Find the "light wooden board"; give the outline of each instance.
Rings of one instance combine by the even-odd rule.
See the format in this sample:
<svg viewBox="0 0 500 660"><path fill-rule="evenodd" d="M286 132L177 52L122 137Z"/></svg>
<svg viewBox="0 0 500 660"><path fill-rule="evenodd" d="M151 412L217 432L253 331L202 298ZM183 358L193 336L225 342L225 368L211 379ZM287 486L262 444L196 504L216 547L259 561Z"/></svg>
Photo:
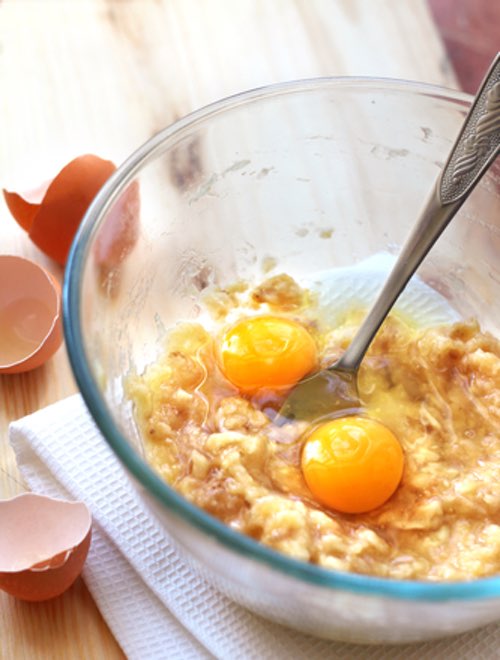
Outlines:
<svg viewBox="0 0 500 660"><path fill-rule="evenodd" d="M241 90L285 80L330 75L362 75L404 78L457 86L424 0L5 0L0 3L0 186L16 190L28 189L55 174L61 166L80 153L92 152L119 162L155 132L191 110ZM52 602L37 605L21 603L0 592L0 659L117 658L122 654L80 579L68 593ZM10 497L24 490L6 437L9 422L77 391L62 347L53 359L43 367L26 375L0 376L0 498ZM0 200L0 252L26 255L44 264L61 277L61 270L32 246Z"/></svg>

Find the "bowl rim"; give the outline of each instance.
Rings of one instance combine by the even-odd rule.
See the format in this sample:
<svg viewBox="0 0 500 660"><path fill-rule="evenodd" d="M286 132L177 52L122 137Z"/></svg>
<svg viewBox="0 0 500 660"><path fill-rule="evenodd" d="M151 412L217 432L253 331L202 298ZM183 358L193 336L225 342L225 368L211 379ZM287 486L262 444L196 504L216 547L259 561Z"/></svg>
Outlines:
<svg viewBox="0 0 500 660"><path fill-rule="evenodd" d="M192 504L164 482L132 448L113 421L112 415L101 396L97 381L92 374L86 354L82 331L80 298L83 270L91 239L102 217L142 166L153 160L169 140L175 139L183 130L205 121L219 113L231 111L239 106L275 96L302 93L317 89L347 87L393 91L442 98L465 106L471 103L472 95L437 85L393 78L343 76L310 78L277 83L251 89L220 99L190 113L161 130L135 150L118 168L97 194L84 217L72 245L66 267L63 289L63 325L68 354L73 373L83 398L97 426L112 450L136 480L168 510L215 539L228 549L303 582L329 589L406 600L438 602L453 600L469 600L500 597L500 577L491 577L459 582L437 582L384 578L329 569L289 557L230 528L214 517Z"/></svg>

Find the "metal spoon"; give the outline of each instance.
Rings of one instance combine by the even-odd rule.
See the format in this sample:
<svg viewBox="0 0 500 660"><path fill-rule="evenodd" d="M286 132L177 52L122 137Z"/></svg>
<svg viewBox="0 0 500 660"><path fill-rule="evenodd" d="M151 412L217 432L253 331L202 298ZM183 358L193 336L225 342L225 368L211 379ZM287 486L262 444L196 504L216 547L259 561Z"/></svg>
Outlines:
<svg viewBox="0 0 500 660"><path fill-rule="evenodd" d="M279 424L292 419L299 419L311 421L330 416L346 415L361 409L357 389L357 373L361 362L376 333L402 291L430 249L500 152L500 53L497 53L478 91L448 158L415 225L406 240L393 268L366 317L348 348L340 359L331 366L300 381L290 393L281 408L275 421Z"/></svg>

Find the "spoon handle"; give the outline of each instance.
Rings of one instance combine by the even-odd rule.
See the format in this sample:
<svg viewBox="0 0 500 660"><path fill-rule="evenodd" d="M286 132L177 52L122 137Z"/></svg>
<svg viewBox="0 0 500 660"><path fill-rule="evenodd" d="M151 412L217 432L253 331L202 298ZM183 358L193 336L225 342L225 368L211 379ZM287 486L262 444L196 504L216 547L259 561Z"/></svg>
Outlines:
<svg viewBox="0 0 500 660"><path fill-rule="evenodd" d="M356 371L378 329L402 291L424 258L500 151L500 52L494 60L477 93L445 165L432 190L419 218L405 242L396 263L349 347L332 368L350 372Z"/></svg>

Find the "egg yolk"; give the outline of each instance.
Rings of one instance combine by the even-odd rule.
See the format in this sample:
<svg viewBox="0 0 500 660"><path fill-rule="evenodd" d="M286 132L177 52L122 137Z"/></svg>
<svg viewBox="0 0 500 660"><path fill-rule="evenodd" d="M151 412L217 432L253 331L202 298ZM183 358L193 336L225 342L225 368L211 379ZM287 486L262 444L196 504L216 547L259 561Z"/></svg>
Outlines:
<svg viewBox="0 0 500 660"><path fill-rule="evenodd" d="M239 321L224 334L219 354L220 367L227 379L244 393L250 394L262 389L279 390L291 387L314 368L317 362L316 346L312 337L304 327L294 321L274 316L257 316Z"/></svg>
<svg viewBox="0 0 500 660"><path fill-rule="evenodd" d="M404 457L400 443L389 429L377 421L359 416L352 416L333 420L318 427L307 438L303 448L301 461L304 478L315 499L327 507L346 513L360 513L372 510L385 503L395 491L401 479L404 465Z"/></svg>

